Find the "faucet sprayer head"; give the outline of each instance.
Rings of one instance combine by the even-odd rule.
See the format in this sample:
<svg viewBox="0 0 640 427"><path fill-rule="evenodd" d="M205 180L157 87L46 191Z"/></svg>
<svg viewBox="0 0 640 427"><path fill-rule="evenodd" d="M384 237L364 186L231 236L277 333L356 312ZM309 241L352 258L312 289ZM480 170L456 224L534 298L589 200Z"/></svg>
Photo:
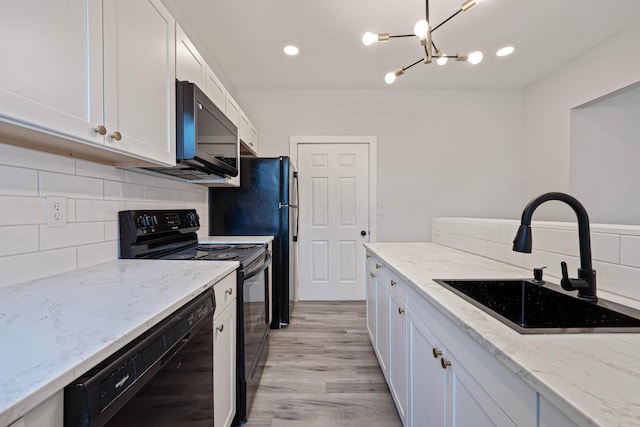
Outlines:
<svg viewBox="0 0 640 427"><path fill-rule="evenodd" d="M530 226L521 224L516 235L513 242L513 251L527 253L532 253L532 231Z"/></svg>

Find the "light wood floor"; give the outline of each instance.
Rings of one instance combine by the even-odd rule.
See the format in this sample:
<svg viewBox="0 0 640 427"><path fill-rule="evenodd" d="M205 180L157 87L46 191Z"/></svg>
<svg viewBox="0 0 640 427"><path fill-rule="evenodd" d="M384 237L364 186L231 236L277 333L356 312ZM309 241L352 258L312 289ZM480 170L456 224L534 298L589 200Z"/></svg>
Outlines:
<svg viewBox="0 0 640 427"><path fill-rule="evenodd" d="M320 427L343 426L384 427L402 426L366 331L364 302L299 302L295 305L290 325L286 329L270 330L270 353L246 427Z"/></svg>

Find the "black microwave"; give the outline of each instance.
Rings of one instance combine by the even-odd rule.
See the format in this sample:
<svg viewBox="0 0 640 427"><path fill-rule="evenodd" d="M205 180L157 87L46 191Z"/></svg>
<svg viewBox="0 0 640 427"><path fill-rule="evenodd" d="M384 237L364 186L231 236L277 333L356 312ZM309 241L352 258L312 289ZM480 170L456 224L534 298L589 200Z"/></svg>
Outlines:
<svg viewBox="0 0 640 427"><path fill-rule="evenodd" d="M190 180L205 179L212 176L237 176L240 152L238 133L238 128L195 84L187 81L176 81L176 167L157 167L145 168L153 171Z"/></svg>

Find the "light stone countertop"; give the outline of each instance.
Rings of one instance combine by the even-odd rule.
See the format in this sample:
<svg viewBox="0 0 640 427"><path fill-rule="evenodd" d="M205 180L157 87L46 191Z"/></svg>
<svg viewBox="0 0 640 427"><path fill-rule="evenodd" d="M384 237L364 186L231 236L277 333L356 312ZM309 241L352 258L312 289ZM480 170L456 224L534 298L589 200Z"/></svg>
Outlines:
<svg viewBox="0 0 640 427"><path fill-rule="evenodd" d="M235 261L202 262L158 260L119 260L45 278L0 288L0 393L0 426L6 426L65 387L69 383L162 320L168 315L235 270L239 264Z"/></svg>
<svg viewBox="0 0 640 427"><path fill-rule="evenodd" d="M521 335L432 280L436 278L513 278L532 277L532 271L432 243L403 243L366 243L366 247L424 295L426 299L527 383L580 426L640 426L640 333Z"/></svg>

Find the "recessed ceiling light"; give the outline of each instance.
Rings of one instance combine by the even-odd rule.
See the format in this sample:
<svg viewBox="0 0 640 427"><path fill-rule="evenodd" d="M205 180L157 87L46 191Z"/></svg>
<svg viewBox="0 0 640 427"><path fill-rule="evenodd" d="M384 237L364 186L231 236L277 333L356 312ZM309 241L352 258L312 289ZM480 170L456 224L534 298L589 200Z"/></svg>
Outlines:
<svg viewBox="0 0 640 427"><path fill-rule="evenodd" d="M508 46L500 49L496 52L496 55L502 57L502 56L506 56L514 52L515 48L512 46Z"/></svg>
<svg viewBox="0 0 640 427"><path fill-rule="evenodd" d="M299 49L296 46L290 45L286 46L285 46L283 50L285 54L289 55L290 56L294 56L298 54L299 53Z"/></svg>

